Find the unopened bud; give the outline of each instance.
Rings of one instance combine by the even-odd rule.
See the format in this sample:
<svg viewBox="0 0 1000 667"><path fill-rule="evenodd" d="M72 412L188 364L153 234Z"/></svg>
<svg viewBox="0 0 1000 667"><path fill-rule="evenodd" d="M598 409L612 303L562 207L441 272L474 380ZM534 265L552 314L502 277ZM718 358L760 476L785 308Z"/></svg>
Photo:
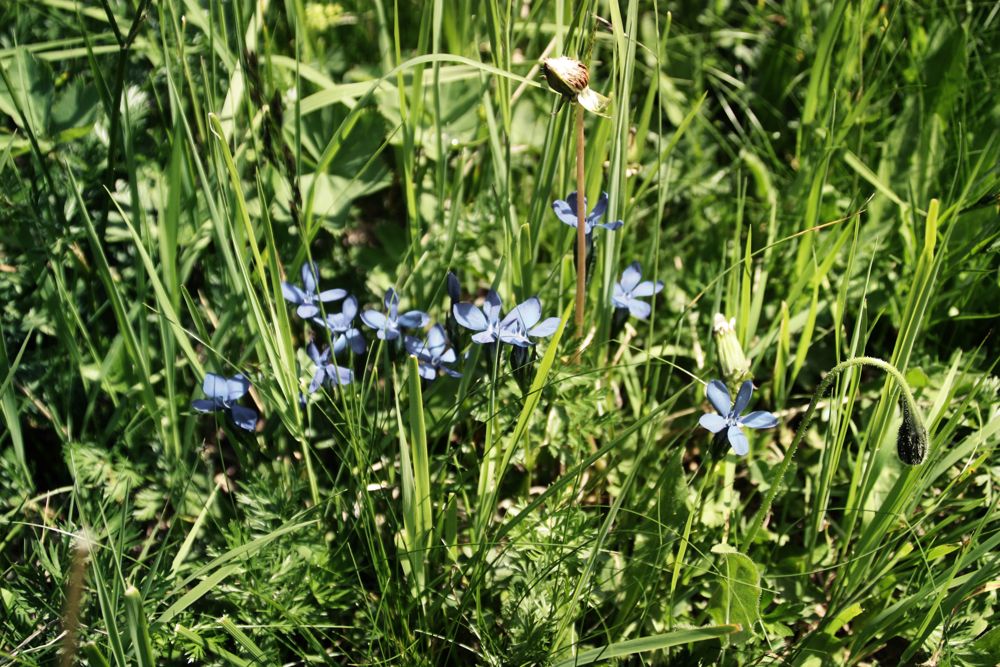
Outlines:
<svg viewBox="0 0 1000 667"><path fill-rule="evenodd" d="M897 453L901 461L907 465L914 466L923 463L927 455L928 443L928 434L914 408L910 406L906 396L901 396L900 403L903 419L897 434Z"/></svg>
<svg viewBox="0 0 1000 667"><path fill-rule="evenodd" d="M714 318L713 329L713 337L715 344L721 372L725 382L735 395L735 390L743 381L753 378L750 372L750 364L743 351L735 330L735 319L729 321L721 314L717 313Z"/></svg>
<svg viewBox="0 0 1000 667"><path fill-rule="evenodd" d="M563 56L543 59L542 63L547 82L550 88L567 97L575 100L589 85L589 75L588 68L582 62Z"/></svg>

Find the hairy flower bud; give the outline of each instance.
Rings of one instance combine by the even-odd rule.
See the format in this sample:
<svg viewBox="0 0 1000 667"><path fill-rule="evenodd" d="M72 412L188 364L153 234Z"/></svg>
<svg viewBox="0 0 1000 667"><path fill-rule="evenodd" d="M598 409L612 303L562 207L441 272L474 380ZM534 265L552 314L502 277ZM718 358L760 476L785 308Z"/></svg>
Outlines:
<svg viewBox="0 0 1000 667"><path fill-rule="evenodd" d="M588 68L582 62L563 56L543 59L542 64L548 85L555 91L569 98L574 99L584 91L589 86L589 75Z"/></svg>
<svg viewBox="0 0 1000 667"><path fill-rule="evenodd" d="M928 442L928 435L916 412L915 408L910 406L906 396L901 396L899 400L903 418L897 434L897 453L900 459L904 464L912 466L922 464L927 456Z"/></svg>
<svg viewBox="0 0 1000 667"><path fill-rule="evenodd" d="M735 330L735 319L727 320L722 314L718 313L714 317L713 330L713 338L715 342L721 372L726 383L732 391L745 380L753 378L750 372L750 364L742 349Z"/></svg>

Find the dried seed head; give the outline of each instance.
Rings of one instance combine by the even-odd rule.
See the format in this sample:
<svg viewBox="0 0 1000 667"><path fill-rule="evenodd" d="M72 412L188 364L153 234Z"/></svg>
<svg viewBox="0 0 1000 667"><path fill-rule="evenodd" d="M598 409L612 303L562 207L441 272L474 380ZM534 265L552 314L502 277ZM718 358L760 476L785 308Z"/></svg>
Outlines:
<svg viewBox="0 0 1000 667"><path fill-rule="evenodd" d="M915 410L910 407L905 397L900 397L900 405L903 415L903 419L897 434L897 453L900 459L904 464L912 466L922 464L926 457L928 446L928 435Z"/></svg>
<svg viewBox="0 0 1000 667"><path fill-rule="evenodd" d="M589 73L587 68L582 62L566 57L560 57L543 59L542 63L547 82L551 89L569 98L574 99L584 91L589 86Z"/></svg>

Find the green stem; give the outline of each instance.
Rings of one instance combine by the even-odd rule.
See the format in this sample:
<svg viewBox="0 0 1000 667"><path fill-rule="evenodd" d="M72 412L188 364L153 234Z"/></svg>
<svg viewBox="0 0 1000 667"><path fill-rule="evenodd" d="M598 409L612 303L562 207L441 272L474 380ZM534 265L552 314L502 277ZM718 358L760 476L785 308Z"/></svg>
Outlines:
<svg viewBox="0 0 1000 667"><path fill-rule="evenodd" d="M750 523L750 529L743 543L741 551L746 554L762 526L797 449L804 437L815 415L816 409L819 401L832 384L834 379L843 371L856 366L873 366L885 372L894 380L901 390L905 401L918 423L922 423L910 388L901 372L884 360L872 357L855 357L839 363L824 378L814 393L802 424L797 431L794 439L779 467L774 479L761 506Z"/></svg>
<svg viewBox="0 0 1000 667"><path fill-rule="evenodd" d="M669 611L673 606L674 596L680 577L680 569L686 552L693 523L696 513L700 519L702 500L707 481L711 478L715 465L715 461L711 460L698 489L696 505L688 513L681 541L674 564L669 595L668 614L669 621L668 628L672 630L673 616Z"/></svg>

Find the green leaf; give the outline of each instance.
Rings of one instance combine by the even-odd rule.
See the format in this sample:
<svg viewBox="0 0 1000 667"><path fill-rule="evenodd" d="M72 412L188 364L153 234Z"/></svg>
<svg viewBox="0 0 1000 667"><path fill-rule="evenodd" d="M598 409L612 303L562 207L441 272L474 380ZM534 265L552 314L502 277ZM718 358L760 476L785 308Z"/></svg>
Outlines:
<svg viewBox="0 0 1000 667"><path fill-rule="evenodd" d="M736 632L740 629L738 625L723 625L692 629L684 629L610 644L603 647L584 651L574 657L555 663L554 667L572 667L593 664L597 662L648 651L657 650L694 642L718 638Z"/></svg>
<svg viewBox="0 0 1000 667"><path fill-rule="evenodd" d="M759 611L761 591L760 584L760 574L755 564L748 556L738 553L730 545L716 545L711 551L721 556L718 569L720 578L707 610L717 623L738 623L744 629L737 637L745 640L751 633L751 628L759 619Z"/></svg>
<svg viewBox="0 0 1000 667"><path fill-rule="evenodd" d="M54 92L53 74L49 65L38 59L26 49L18 48L14 55L3 67L3 72L0 78L0 111L10 117L18 127L25 129L25 121L33 134L46 136L48 128Z"/></svg>

